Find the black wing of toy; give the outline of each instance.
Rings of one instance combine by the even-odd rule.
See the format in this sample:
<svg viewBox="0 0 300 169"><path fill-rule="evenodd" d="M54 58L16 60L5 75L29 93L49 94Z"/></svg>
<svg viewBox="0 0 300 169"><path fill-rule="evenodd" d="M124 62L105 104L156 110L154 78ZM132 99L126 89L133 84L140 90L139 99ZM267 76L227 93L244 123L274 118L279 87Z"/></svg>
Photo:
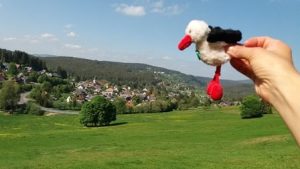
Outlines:
<svg viewBox="0 0 300 169"><path fill-rule="evenodd" d="M223 29L220 27L215 27L209 26L209 27L211 30L212 31L208 34L207 41L211 43L217 42L221 42L222 41L227 43L230 44L236 43L242 39L242 33L238 30L227 29Z"/></svg>

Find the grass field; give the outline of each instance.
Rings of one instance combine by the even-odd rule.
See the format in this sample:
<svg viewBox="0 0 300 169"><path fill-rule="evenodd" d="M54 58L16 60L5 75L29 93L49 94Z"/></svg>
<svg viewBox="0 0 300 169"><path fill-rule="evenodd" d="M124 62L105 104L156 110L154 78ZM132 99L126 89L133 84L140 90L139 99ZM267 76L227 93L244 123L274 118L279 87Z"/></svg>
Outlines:
<svg viewBox="0 0 300 169"><path fill-rule="evenodd" d="M98 128L85 128L79 124L78 116L74 115L45 116L41 117L27 115L23 116L8 116L0 113L0 168L6 169L15 168L29 169L58 168L90 169L94 168L105 169L117 168L140 169L158 168L165 169L220 168L266 168L273 169L300 168L300 151L292 137L278 115L267 115L260 119L241 120L237 108L223 108L225 109L197 110L182 111L159 114L119 115L113 126Z"/></svg>

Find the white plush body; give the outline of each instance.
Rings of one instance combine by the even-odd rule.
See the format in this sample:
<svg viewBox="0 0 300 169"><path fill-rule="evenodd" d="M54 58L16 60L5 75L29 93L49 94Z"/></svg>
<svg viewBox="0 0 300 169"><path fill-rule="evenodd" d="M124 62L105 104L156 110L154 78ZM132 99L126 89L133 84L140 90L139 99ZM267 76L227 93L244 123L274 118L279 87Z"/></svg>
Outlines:
<svg viewBox="0 0 300 169"><path fill-rule="evenodd" d="M230 59L229 55L225 53L224 48L227 44L224 42L209 43L206 41L201 42L203 43L196 43L196 48L199 52L200 54L200 58L204 63L215 66L219 66L225 63Z"/></svg>
<svg viewBox="0 0 300 169"><path fill-rule="evenodd" d="M209 26L203 21L196 20L192 20L188 25L185 32L186 34L191 36L192 40L196 45L196 51L197 49L200 53L200 58L204 63L215 66L219 66L227 62L230 58L228 54L226 54L224 48L227 44L228 43L222 42L210 43L206 40L210 30Z"/></svg>

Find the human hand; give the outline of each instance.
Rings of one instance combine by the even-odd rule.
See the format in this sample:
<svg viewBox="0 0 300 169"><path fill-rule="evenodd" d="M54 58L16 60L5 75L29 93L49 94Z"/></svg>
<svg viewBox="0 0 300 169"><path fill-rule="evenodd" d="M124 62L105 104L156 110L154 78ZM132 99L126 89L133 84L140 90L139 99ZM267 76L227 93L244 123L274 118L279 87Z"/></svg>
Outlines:
<svg viewBox="0 0 300 169"><path fill-rule="evenodd" d="M265 100L270 102L270 100L279 95L274 93L279 86L284 84L288 82L292 75L297 74L297 72L293 65L292 58L292 54L291 50L287 45L282 42L278 40L273 39L269 37L255 37L246 41L243 46L236 45L228 48L227 52L231 57L231 65L240 72L252 79L254 83L257 94Z"/></svg>

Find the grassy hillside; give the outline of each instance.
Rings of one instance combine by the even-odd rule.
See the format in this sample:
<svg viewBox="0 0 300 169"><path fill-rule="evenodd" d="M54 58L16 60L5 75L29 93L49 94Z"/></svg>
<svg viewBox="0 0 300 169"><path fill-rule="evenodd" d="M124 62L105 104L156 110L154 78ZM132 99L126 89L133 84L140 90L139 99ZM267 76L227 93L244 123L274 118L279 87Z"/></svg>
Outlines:
<svg viewBox="0 0 300 169"><path fill-rule="evenodd" d="M235 107L225 109L215 109L206 111L200 110L193 110L160 114L120 115L113 126L100 128L85 128L79 125L78 116L46 116L42 117L30 116L12 116L0 115L0 169L27 168L33 169L54 168L78 168L89 169L96 168L107 169L118 168L122 169L159 168L169 169L196 168L254 168L280 169L285 168L300 168L300 151L292 137L278 115L268 115L262 118L249 120L241 120Z"/></svg>

